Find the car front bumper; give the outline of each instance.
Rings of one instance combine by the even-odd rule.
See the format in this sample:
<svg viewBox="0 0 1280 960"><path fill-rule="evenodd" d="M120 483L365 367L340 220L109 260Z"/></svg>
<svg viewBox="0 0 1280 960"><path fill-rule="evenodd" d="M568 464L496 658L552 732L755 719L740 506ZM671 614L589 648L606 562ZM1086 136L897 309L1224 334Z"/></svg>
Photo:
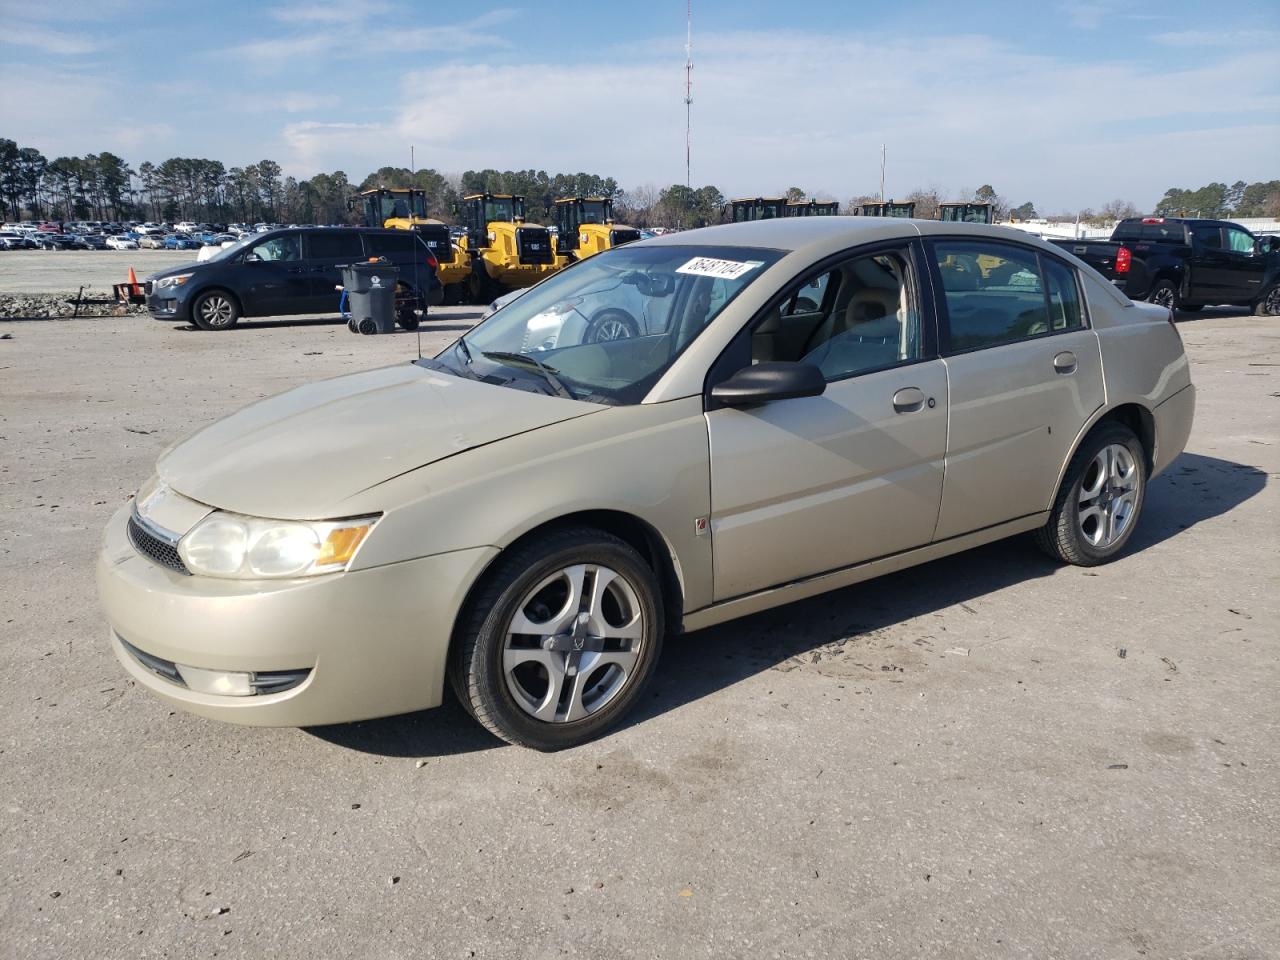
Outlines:
<svg viewBox="0 0 1280 960"><path fill-rule="evenodd" d="M497 551L487 546L339 574L279 581L242 581L183 575L153 563L134 549L125 530L130 509L126 504L109 522L97 565L98 592L111 629L111 647L127 673L138 684L178 708L213 719L259 726L309 726L393 715L437 706L441 702L448 649L454 621L471 584ZM261 692L250 695L199 692L186 684L172 665L205 682L194 684L209 689L211 676L251 674L262 681ZM296 685L272 693L270 679L291 675Z"/></svg>

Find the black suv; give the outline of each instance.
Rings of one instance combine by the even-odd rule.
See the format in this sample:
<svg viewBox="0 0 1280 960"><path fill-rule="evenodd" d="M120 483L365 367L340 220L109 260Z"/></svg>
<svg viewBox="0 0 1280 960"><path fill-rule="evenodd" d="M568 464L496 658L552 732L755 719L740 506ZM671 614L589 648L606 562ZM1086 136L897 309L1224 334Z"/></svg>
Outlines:
<svg viewBox="0 0 1280 960"><path fill-rule="evenodd" d="M241 318L338 312L341 294L334 287L341 282L341 265L382 257L400 269L397 290L397 321L403 329L415 329L419 323L415 310L440 303L443 291L436 275L437 260L426 245L411 231L339 227L331 228L278 229L246 237L207 260L156 273L146 281L148 311L157 319L189 322L204 330L229 329Z"/></svg>

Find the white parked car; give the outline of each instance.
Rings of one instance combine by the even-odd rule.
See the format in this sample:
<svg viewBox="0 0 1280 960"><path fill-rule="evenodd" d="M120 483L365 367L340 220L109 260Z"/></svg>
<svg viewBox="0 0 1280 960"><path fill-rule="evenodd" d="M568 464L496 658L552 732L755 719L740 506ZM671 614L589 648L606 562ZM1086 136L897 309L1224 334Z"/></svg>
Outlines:
<svg viewBox="0 0 1280 960"><path fill-rule="evenodd" d="M139 249L138 241L131 238L120 236L111 236L106 239L106 245L109 249L120 250L135 250Z"/></svg>

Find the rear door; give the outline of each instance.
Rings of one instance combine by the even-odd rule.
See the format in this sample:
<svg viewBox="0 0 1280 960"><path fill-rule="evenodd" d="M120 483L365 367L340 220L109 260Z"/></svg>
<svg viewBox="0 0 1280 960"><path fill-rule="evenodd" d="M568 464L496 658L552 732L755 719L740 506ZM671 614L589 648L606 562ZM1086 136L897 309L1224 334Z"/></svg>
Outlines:
<svg viewBox="0 0 1280 960"><path fill-rule="evenodd" d="M713 384L754 362L797 361L819 366L828 382L824 394L741 409L710 408L706 414L711 452L711 493L715 599L723 600L927 544L932 534L941 497L947 423L946 370L936 353L932 309L920 294L918 259L909 243L847 254L814 274L799 278L783 293L780 305L765 310L745 329L710 375Z"/></svg>
<svg viewBox="0 0 1280 960"><path fill-rule="evenodd" d="M941 540L1044 511L1053 501L1059 470L1080 429L1105 400L1099 342L1088 325L1076 269L1057 258L1018 244L999 241L943 238L929 242L939 306L942 342L950 392L950 419L943 493L935 538Z"/></svg>
<svg viewBox="0 0 1280 960"><path fill-rule="evenodd" d="M358 230L336 228L308 231L306 235L307 268L309 280L309 291L307 312L328 313L338 312L342 294L335 289L342 279L340 267L364 259L365 255Z"/></svg>

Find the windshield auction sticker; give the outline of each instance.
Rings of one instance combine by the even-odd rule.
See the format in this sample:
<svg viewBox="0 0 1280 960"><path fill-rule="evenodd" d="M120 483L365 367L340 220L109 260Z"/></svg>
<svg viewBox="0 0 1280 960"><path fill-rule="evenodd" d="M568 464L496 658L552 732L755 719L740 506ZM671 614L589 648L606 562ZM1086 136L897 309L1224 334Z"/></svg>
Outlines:
<svg viewBox="0 0 1280 960"><path fill-rule="evenodd" d="M701 276L706 276L729 280L737 279L748 272L762 265L763 261L747 261L743 262L702 257L695 257L676 269L677 273Z"/></svg>

